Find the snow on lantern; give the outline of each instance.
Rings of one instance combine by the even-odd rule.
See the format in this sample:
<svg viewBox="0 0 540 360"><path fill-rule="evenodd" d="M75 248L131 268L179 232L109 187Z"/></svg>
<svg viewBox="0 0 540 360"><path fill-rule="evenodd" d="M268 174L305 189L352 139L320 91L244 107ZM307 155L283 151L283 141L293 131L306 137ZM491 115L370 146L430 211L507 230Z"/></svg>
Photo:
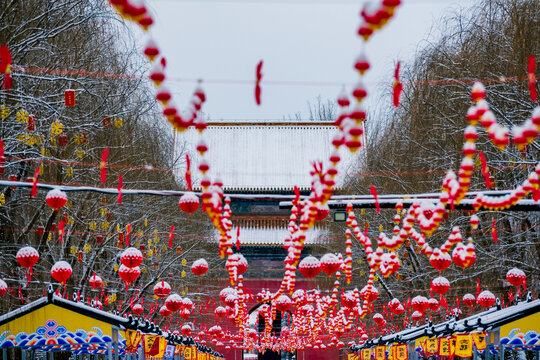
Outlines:
<svg viewBox="0 0 540 360"><path fill-rule="evenodd" d="M26 273L27 275L27 286L31 278L31 276L33 273L32 267L36 264L39 259L39 255L38 251L34 248L30 246L27 246L22 248L17 252L16 257L17 262L23 267L27 269Z"/></svg>
<svg viewBox="0 0 540 360"><path fill-rule="evenodd" d="M440 271L441 271L449 267L452 262L452 258L451 257L448 253L444 252L443 253L440 249L436 248L431 255L429 260L431 265L436 269Z"/></svg>
<svg viewBox="0 0 540 360"><path fill-rule="evenodd" d="M151 38L149 38L145 44L144 53L149 59L152 62L159 53L160 52L156 42Z"/></svg>
<svg viewBox="0 0 540 360"><path fill-rule="evenodd" d="M182 299L182 304L183 308L190 310L192 309L194 305L191 299L190 299L186 297Z"/></svg>
<svg viewBox="0 0 540 360"><path fill-rule="evenodd" d="M165 79L164 67L161 61L159 61L155 63L151 66L149 78L154 82L155 86L159 86Z"/></svg>
<svg viewBox="0 0 540 360"><path fill-rule="evenodd" d="M171 287L168 283L163 280L162 280L156 284L153 289L154 294L158 297L161 298L167 297L170 293L171 291Z"/></svg>
<svg viewBox="0 0 540 360"><path fill-rule="evenodd" d="M276 309L283 312L283 311L287 311L291 306L292 305L292 301L291 300L287 295L284 294L280 296L275 302Z"/></svg>
<svg viewBox="0 0 540 360"><path fill-rule="evenodd" d="M165 306L172 312L176 312L182 308L182 303L183 305L182 299L179 294L173 293L168 296L165 302Z"/></svg>
<svg viewBox="0 0 540 360"><path fill-rule="evenodd" d="M179 316L185 320L187 320L189 317L191 313L189 310L184 308L185 309L181 309L179 313Z"/></svg>
<svg viewBox="0 0 540 360"><path fill-rule="evenodd" d="M321 270L330 276L339 270L341 266L343 261L337 256L331 253L327 253L321 258L320 265Z"/></svg>
<svg viewBox="0 0 540 360"><path fill-rule="evenodd" d="M221 301L225 303L225 299L230 295L235 295L236 297L236 290L230 287L229 287L222 289L219 295Z"/></svg>
<svg viewBox="0 0 540 360"><path fill-rule="evenodd" d="M165 106L171 98L171 93L168 87L163 83L158 86L158 87L156 91L156 99L162 103Z"/></svg>
<svg viewBox="0 0 540 360"><path fill-rule="evenodd" d="M51 269L51 276L56 280L62 284L65 284L67 280L68 280L72 273L72 268L70 264L65 261L62 260L55 263Z"/></svg>
<svg viewBox="0 0 540 360"><path fill-rule="evenodd" d="M133 268L137 267L141 264L143 260L143 256L141 252L141 251L136 248L132 247L129 247L123 251L120 257L120 260L123 265L128 268Z"/></svg>
<svg viewBox="0 0 540 360"><path fill-rule="evenodd" d="M191 270L195 275L199 276L205 274L208 270L208 264L204 257L193 262L192 267L191 265Z"/></svg>
<svg viewBox="0 0 540 360"><path fill-rule="evenodd" d="M137 315L141 315L144 310L143 306L141 304L137 303L138 304L134 304L131 308L133 313Z"/></svg>
<svg viewBox="0 0 540 360"><path fill-rule="evenodd" d="M383 316L379 313L375 313L373 316L373 319L377 325L382 326L385 322L385 320Z"/></svg>
<svg viewBox="0 0 540 360"><path fill-rule="evenodd" d="M161 307L159 311L160 315L165 316L163 317L167 317L170 316L172 312L164 305L162 306Z"/></svg>
<svg viewBox="0 0 540 360"><path fill-rule="evenodd" d="M324 220L329 214L330 210L328 204L321 205L323 206L318 207L316 217L317 220L320 221Z"/></svg>
<svg viewBox="0 0 540 360"><path fill-rule="evenodd" d="M486 94L486 92L485 88L482 83L476 81L473 85L471 92L471 100L475 102L477 102L485 98Z"/></svg>
<svg viewBox="0 0 540 360"><path fill-rule="evenodd" d="M484 290L478 295L477 299L477 303L482 306L482 307L487 308L491 307L495 302L496 300L494 294L492 293L488 290Z"/></svg>
<svg viewBox="0 0 540 360"><path fill-rule="evenodd" d="M412 305L413 309L423 314L429 305L426 297L418 295L419 296L414 297L411 302L411 307Z"/></svg>
<svg viewBox="0 0 540 360"><path fill-rule="evenodd" d="M521 270L517 268L512 268L507 272L506 277L507 281L514 286L518 286L522 285L525 281L526 277L525 273Z"/></svg>
<svg viewBox="0 0 540 360"><path fill-rule="evenodd" d="M119 277L126 283L126 290L128 286L130 284L137 279L140 274L140 269L137 265L137 267L130 268L122 264L119 269L118 272Z"/></svg>
<svg viewBox="0 0 540 360"><path fill-rule="evenodd" d="M65 206L67 202L67 194L58 188L54 188L47 193L46 197L46 201L49 206L54 210L57 211L61 208Z"/></svg>
<svg viewBox="0 0 540 360"><path fill-rule="evenodd" d="M0 279L0 296L2 296L7 292L8 288L7 284L4 280Z"/></svg>
<svg viewBox="0 0 540 360"><path fill-rule="evenodd" d="M370 65L365 54L363 53L361 53L357 58L354 65L354 67L362 76L370 67Z"/></svg>
<svg viewBox="0 0 540 360"><path fill-rule="evenodd" d="M94 289L95 289L99 288L103 286L103 282L100 276L96 275L95 273L95 271L89 281L90 286Z"/></svg>
<svg viewBox="0 0 540 360"><path fill-rule="evenodd" d="M436 293L442 295L446 293L449 289L450 288L450 284L448 280L444 277L440 276L431 281L431 289Z"/></svg>
<svg viewBox="0 0 540 360"><path fill-rule="evenodd" d="M320 271L321 270L320 265L320 263L318 259L312 256L306 256L299 264L299 270L301 274L307 278L312 278L316 276Z"/></svg>

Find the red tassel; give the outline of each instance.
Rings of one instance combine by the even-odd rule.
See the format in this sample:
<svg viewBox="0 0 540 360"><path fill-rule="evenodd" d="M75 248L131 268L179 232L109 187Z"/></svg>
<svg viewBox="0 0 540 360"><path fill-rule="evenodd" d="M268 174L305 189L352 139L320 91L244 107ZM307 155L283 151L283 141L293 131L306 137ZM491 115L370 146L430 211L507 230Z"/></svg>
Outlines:
<svg viewBox="0 0 540 360"><path fill-rule="evenodd" d="M0 139L0 174L3 174L4 172L5 159L4 152L4 146L3 139Z"/></svg>
<svg viewBox="0 0 540 360"><path fill-rule="evenodd" d="M64 230L64 222L65 221L61 220L58 225L59 239L59 243L61 244L63 240Z"/></svg>
<svg viewBox="0 0 540 360"><path fill-rule="evenodd" d="M237 228L236 241L236 248L238 252L240 249L240 237L239 239L240 231L240 227Z"/></svg>
<svg viewBox="0 0 540 360"><path fill-rule="evenodd" d="M400 96L403 89L403 85L399 80L400 62L398 61L397 65L396 65L394 77L393 92L393 103L395 107L398 107L400 102Z"/></svg>
<svg viewBox="0 0 540 360"><path fill-rule="evenodd" d="M379 214L380 212L380 207L378 199L378 194L376 189L375 186L371 185L370 190L371 194L375 199L376 213Z"/></svg>
<svg viewBox="0 0 540 360"><path fill-rule="evenodd" d="M35 171L33 179L33 185L31 193L31 196L32 198L36 196L37 194L37 188L39 172L39 166L38 166Z"/></svg>
<svg viewBox="0 0 540 360"><path fill-rule="evenodd" d="M190 158L188 154L186 154L186 162L187 166L185 174L185 178L187 187L189 191L192 191L192 186L191 169L191 165Z"/></svg>
<svg viewBox="0 0 540 360"><path fill-rule="evenodd" d="M169 248L172 248L173 244L173 240L175 227L173 226L172 225L170 230L169 237Z"/></svg>
<svg viewBox="0 0 540 360"><path fill-rule="evenodd" d="M528 59L528 76L530 96L532 101L536 101L538 97L536 86L536 76L535 78L536 62L534 56L531 54Z"/></svg>
<svg viewBox="0 0 540 360"><path fill-rule="evenodd" d="M479 151L478 154L479 157L481 161L481 171L483 175L485 180L485 184L487 188L491 188L492 185L489 173L489 168L488 168L485 156L483 152Z"/></svg>
<svg viewBox="0 0 540 360"><path fill-rule="evenodd" d="M496 222L494 218L492 218L492 225L491 232L493 240L496 244L498 242L498 238L496 226Z"/></svg>
<svg viewBox="0 0 540 360"><path fill-rule="evenodd" d="M132 225L130 224L129 223L126 227L126 236L125 240L126 244L126 247L129 247L130 245L130 234L132 229Z"/></svg>
<svg viewBox="0 0 540 360"><path fill-rule="evenodd" d="M480 280L478 276L476 284L476 297L477 295L477 298L480 293Z"/></svg>
<svg viewBox="0 0 540 360"><path fill-rule="evenodd" d="M260 85L260 84L262 77L262 68L263 62L262 60L257 64L256 71L255 94L255 100L257 105L261 105L261 95L262 91Z"/></svg>
<svg viewBox="0 0 540 360"><path fill-rule="evenodd" d="M101 168L100 175L101 181L104 185L106 182L106 171L107 159L109 151L109 148L105 148L102 153L101 157L100 170Z"/></svg>
<svg viewBox="0 0 540 360"><path fill-rule="evenodd" d="M12 86L11 75L11 71L12 57L10 51L6 45L2 45L0 48L0 73L5 75L4 76L2 87L3 89L10 90Z"/></svg>
<svg viewBox="0 0 540 360"><path fill-rule="evenodd" d="M123 180L122 174L119 174L118 181L118 193L117 202L118 204L122 204L123 194L122 196Z"/></svg>

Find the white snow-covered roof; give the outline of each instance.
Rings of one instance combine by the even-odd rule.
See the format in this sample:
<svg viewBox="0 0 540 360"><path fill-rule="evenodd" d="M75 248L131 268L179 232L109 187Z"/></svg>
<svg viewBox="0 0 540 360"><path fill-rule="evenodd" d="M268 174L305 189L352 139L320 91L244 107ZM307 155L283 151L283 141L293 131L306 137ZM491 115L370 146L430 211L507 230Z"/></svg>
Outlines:
<svg viewBox="0 0 540 360"><path fill-rule="evenodd" d="M286 227L275 227L272 226L264 228L254 227L242 227L240 230L240 240L241 246L283 246L285 240L288 236L288 231ZM304 244L309 246L310 245L327 241L328 232L324 229L313 229L307 232ZM234 228L231 234L236 234L236 228ZM236 237L234 240L234 246L236 243Z"/></svg>
<svg viewBox="0 0 540 360"><path fill-rule="evenodd" d="M212 178L218 175L222 178L225 190L292 190L295 185L302 189L310 189L311 183L310 171L314 160L323 161L326 169L329 164L328 159L334 148L331 143L333 137L337 130L333 125L322 123L300 123L296 122L246 123L239 122L220 125L211 125L205 130L203 137L209 149L205 156L210 166L209 174ZM193 127L179 135L180 140L186 140L188 149L195 149L200 135ZM200 157L198 153L192 157L193 169L197 168ZM200 179L194 178L194 185L196 188ZM343 160L346 156L346 151L340 151Z"/></svg>

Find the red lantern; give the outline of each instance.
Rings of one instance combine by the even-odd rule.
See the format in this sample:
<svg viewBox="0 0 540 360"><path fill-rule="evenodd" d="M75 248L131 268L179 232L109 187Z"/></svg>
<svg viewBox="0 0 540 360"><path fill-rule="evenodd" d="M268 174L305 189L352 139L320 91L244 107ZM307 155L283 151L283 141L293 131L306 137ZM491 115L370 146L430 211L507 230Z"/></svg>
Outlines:
<svg viewBox="0 0 540 360"><path fill-rule="evenodd" d="M8 288L8 287L5 281L1 279L0 280L0 296L2 296L7 292Z"/></svg>
<svg viewBox="0 0 540 360"><path fill-rule="evenodd" d="M422 319L423 315L423 313L418 311L415 311L412 315L412 319L415 321L420 321Z"/></svg>
<svg viewBox="0 0 540 360"><path fill-rule="evenodd" d="M428 302L427 298L423 296L417 295L419 296L414 297L411 302L411 307L412 305L413 309L423 314L429 305Z"/></svg>
<svg viewBox="0 0 540 360"><path fill-rule="evenodd" d="M328 253L321 258L320 265L321 270L327 274L330 275L338 271L340 268L342 264L342 260L338 259L340 258L334 254Z"/></svg>
<svg viewBox="0 0 540 360"><path fill-rule="evenodd" d="M181 332L183 336L187 336L187 337L191 336L192 331L191 326L187 325L183 325L181 329Z"/></svg>
<svg viewBox="0 0 540 360"><path fill-rule="evenodd" d="M62 191L58 188L54 188L47 193L46 197L46 201L49 206L56 211L66 205L67 201L67 195Z"/></svg>
<svg viewBox="0 0 540 360"><path fill-rule="evenodd" d="M206 260L202 258L193 262L192 267L191 265L191 270L195 275L199 276L205 274L208 270L208 264Z"/></svg>
<svg viewBox="0 0 540 360"><path fill-rule="evenodd" d="M379 295L378 291L375 287L371 286L371 288L368 292L368 284L361 289L360 294L361 299L370 303L375 301Z"/></svg>
<svg viewBox="0 0 540 360"><path fill-rule="evenodd" d="M194 305L192 301L188 298L187 297L182 299L182 306L186 309L190 310L192 309Z"/></svg>
<svg viewBox="0 0 540 360"><path fill-rule="evenodd" d="M357 303L356 298L353 291L348 291L342 294L341 301L342 305L346 307L347 308L352 309Z"/></svg>
<svg viewBox="0 0 540 360"><path fill-rule="evenodd" d="M376 313L373 315L373 319L377 325L382 326L385 322L384 318L380 313Z"/></svg>
<svg viewBox="0 0 540 360"><path fill-rule="evenodd" d="M307 278L312 278L316 276L320 271L321 270L320 265L320 263L318 259L312 256L306 256L299 264L299 270L302 275Z"/></svg>
<svg viewBox="0 0 540 360"><path fill-rule="evenodd" d="M164 305L160 308L159 312L162 316L166 317L170 316L172 312Z"/></svg>
<svg viewBox="0 0 540 360"><path fill-rule="evenodd" d="M218 306L217 308L216 306L215 312L214 310L216 316L220 318L224 317L226 314L226 309L222 306Z"/></svg>
<svg viewBox="0 0 540 360"><path fill-rule="evenodd" d="M27 276L27 287L30 280L31 280L31 276L33 272L32 268L39 259L39 254L36 249L30 246L27 246L20 249L19 250L16 255L16 259L21 266L27 268L26 274Z"/></svg>
<svg viewBox="0 0 540 360"><path fill-rule="evenodd" d="M449 267L452 262L452 258L451 257L448 253L440 251L440 249L435 249L429 260L431 265L436 269L440 271L441 271Z"/></svg>
<svg viewBox="0 0 540 360"><path fill-rule="evenodd" d="M165 302L165 305L171 312L175 312L181 309L182 305L182 299L179 294L173 293L168 296Z"/></svg>
<svg viewBox="0 0 540 360"><path fill-rule="evenodd" d="M162 279L160 283L159 281L154 287L153 290L154 294L160 298L162 298L166 297L170 294L171 290L171 286L166 282Z"/></svg>
<svg viewBox="0 0 540 360"><path fill-rule="evenodd" d="M141 304L137 303L138 304L134 304L131 308L134 314L139 315L141 315L144 310L143 306Z"/></svg>
<svg viewBox="0 0 540 360"><path fill-rule="evenodd" d="M402 304L400 304L394 308L393 312L397 315L399 315L404 312L405 309L404 308Z"/></svg>
<svg viewBox="0 0 540 360"><path fill-rule="evenodd" d="M469 294L465 294L462 299L464 303L472 309L472 308L476 301L476 299L474 295L467 293Z"/></svg>
<svg viewBox="0 0 540 360"><path fill-rule="evenodd" d="M121 279L125 281L126 285L130 284L137 279L140 274L140 269L137 265L137 267L130 268L122 264L118 270L118 274Z"/></svg>
<svg viewBox="0 0 540 360"><path fill-rule="evenodd" d="M120 260L123 265L129 268L134 268L138 266L142 263L143 259L143 257L141 251L133 247L129 247L123 251L120 257Z"/></svg>
<svg viewBox="0 0 540 360"><path fill-rule="evenodd" d="M51 269L51 276L56 280L62 284L64 284L68 280L72 273L72 268L68 262L64 261L59 261L55 263Z"/></svg>
<svg viewBox="0 0 540 360"><path fill-rule="evenodd" d="M494 304L496 300L494 295L488 290L484 290L478 295L477 302L480 305L485 308L489 308L490 307Z"/></svg>
<svg viewBox="0 0 540 360"><path fill-rule="evenodd" d="M102 279L98 276L94 272L92 276L89 281L90 286L94 289L102 287L103 283Z"/></svg>
<svg viewBox="0 0 540 360"><path fill-rule="evenodd" d="M525 282L526 278L526 277L525 273L521 270L517 268L512 268L507 272L506 277L507 281L511 284L515 286L519 286Z"/></svg>
<svg viewBox="0 0 540 360"><path fill-rule="evenodd" d="M182 211L189 213L191 213L197 210L199 206L199 198L192 192L186 192L181 197L179 202L179 206Z"/></svg>
<svg viewBox="0 0 540 360"><path fill-rule="evenodd" d="M440 276L432 280L431 285L431 289L436 293L442 295L446 293L449 289L450 288L450 284L448 280L444 277Z"/></svg>
<svg viewBox="0 0 540 360"><path fill-rule="evenodd" d="M435 298L430 298L428 301L428 306L430 309L430 310L434 312L438 310L439 308L439 304L438 300L434 299Z"/></svg>
<svg viewBox="0 0 540 360"><path fill-rule="evenodd" d="M282 294L275 302L276 309L283 312L284 311L286 311L291 307L292 303L291 299L286 295Z"/></svg>
<svg viewBox="0 0 540 360"><path fill-rule="evenodd" d="M321 221L325 219L329 214L330 210L328 204L325 204L317 209L317 212L316 217L318 221Z"/></svg>
<svg viewBox="0 0 540 360"><path fill-rule="evenodd" d="M236 296L236 290L230 287L228 287L223 289L222 289L219 296L220 296L220 300L223 302L225 302L226 298L230 295L232 295Z"/></svg>
<svg viewBox="0 0 540 360"><path fill-rule="evenodd" d="M157 45L154 40L150 38L151 39L148 39L145 46L144 53L149 59L151 61L153 61L155 57L159 54L159 49Z"/></svg>
<svg viewBox="0 0 540 360"><path fill-rule="evenodd" d="M191 313L189 310L184 308L185 309L183 309L179 312L179 316L185 320L187 320L189 317Z"/></svg>

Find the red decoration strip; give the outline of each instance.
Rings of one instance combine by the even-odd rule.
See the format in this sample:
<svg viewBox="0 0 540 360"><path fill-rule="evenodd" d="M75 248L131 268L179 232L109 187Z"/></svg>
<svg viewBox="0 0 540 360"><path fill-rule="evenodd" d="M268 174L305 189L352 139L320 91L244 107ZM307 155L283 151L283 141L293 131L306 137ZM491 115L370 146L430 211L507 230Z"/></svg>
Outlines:
<svg viewBox="0 0 540 360"><path fill-rule="evenodd" d="M101 157L100 168L100 175L101 181L104 185L106 182L106 175L107 159L109 152L109 148L105 148L102 153Z"/></svg>
<svg viewBox="0 0 540 360"><path fill-rule="evenodd" d="M528 59L528 83L530 95L532 101L536 101L538 97L536 86L536 76L535 78L536 62L534 56L531 54Z"/></svg>
<svg viewBox="0 0 540 360"><path fill-rule="evenodd" d="M175 227L173 226L172 225L169 233L169 248L172 248L173 244L174 233Z"/></svg>
<svg viewBox="0 0 540 360"><path fill-rule="evenodd" d="M31 193L31 197L35 197L37 194L37 188L39 172L39 165L34 172L33 180L33 184Z"/></svg>
<svg viewBox="0 0 540 360"><path fill-rule="evenodd" d="M380 212L380 207L378 199L378 194L376 189L374 185L371 185L370 188L370 192L371 194L375 199L376 213L379 214Z"/></svg>
<svg viewBox="0 0 540 360"><path fill-rule="evenodd" d="M257 64L256 71L255 91L255 100L257 105L261 105L261 94L262 90L261 89L260 84L262 77L262 70L263 60L262 60Z"/></svg>
<svg viewBox="0 0 540 360"><path fill-rule="evenodd" d="M393 94L393 103L395 107L398 107L400 102L400 96L403 89L403 85L399 80L400 63L399 60L396 66L394 75Z"/></svg>
<svg viewBox="0 0 540 360"><path fill-rule="evenodd" d="M123 194L122 196L123 180L122 174L119 174L118 183L118 189L117 187L118 193L117 202L118 204L122 204Z"/></svg>

